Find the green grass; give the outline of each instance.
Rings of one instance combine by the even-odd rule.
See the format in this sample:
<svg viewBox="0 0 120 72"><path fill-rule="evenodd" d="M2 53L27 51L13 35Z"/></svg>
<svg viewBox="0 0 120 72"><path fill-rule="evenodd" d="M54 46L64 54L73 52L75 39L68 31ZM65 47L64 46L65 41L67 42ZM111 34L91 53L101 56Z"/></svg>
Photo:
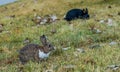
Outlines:
<svg viewBox="0 0 120 72"><path fill-rule="evenodd" d="M0 35L0 72L17 72L21 70L24 72L44 72L47 70L51 70L54 72L111 72L104 69L109 65L120 64L120 26L120 16L116 14L120 11L120 1L118 0L108 0L108 2L104 2L103 0L94 0L92 1L88 0L82 1L84 0L74 0L76 1L70 0L38 0L37 4L34 3L33 0L21 0L19 1L11 4L0 6L0 23L4 24L3 30L4 30ZM23 41L26 37L30 38L32 43L41 44L39 40L39 36L41 35L43 34L47 35L49 39L53 44L56 48L56 49L50 56L46 61L42 62L39 64L35 62L30 62L23 66L21 65L18 57L19 53L18 53L20 49L24 46ZM87 7L90 15L90 19L85 21L83 20L76 20L72 21L72 24L70 25L65 21L63 20L63 16L64 16L66 12L72 8L85 8ZM38 14L38 15L42 16L50 14L56 14L61 20L51 24L46 25L42 25L38 27L31 20L34 16L34 14ZM111 27L106 24L101 24L95 20L105 19L105 20L109 18L111 18L115 22L114 26ZM91 26L99 29L103 32L99 34L94 33L90 30ZM89 49L90 46L96 44L100 44L101 46L100 48L96 49ZM76 52L77 47L78 48L84 48L85 52L86 53L82 53ZM65 66L68 65L75 65L74 69L66 69ZM114 41L118 43L118 44L110 46L109 43L111 42ZM66 51L61 50L65 47L70 47L70 49ZM51 32L52 29L56 29L57 33L53 34ZM15 18L9 18L7 17L11 15L15 15ZM109 5L113 6L111 7L113 8L108 8ZM109 15L113 15L113 17L109 17ZM34 12L33 9L37 9ZM22 7L23 5L24 3L24 7ZM120 72L120 70L116 71ZM4 8L7 7L7 9Z"/></svg>

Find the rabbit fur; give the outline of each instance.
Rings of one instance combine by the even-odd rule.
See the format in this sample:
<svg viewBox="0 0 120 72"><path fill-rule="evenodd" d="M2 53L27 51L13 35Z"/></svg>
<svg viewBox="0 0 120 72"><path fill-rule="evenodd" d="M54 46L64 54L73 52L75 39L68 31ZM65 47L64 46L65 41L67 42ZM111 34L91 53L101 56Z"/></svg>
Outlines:
<svg viewBox="0 0 120 72"><path fill-rule="evenodd" d="M72 9L68 11L64 19L67 21L70 21L76 19L89 19L88 9L87 8L85 9Z"/></svg>
<svg viewBox="0 0 120 72"><path fill-rule="evenodd" d="M44 46L41 46L37 44L29 44L25 46L21 49L20 50L19 54L19 58L22 64L24 64L29 61L32 60L30 61L35 61L39 62L44 59L48 57L52 50L54 50L54 49L53 45L48 42L47 41L46 37L47 36L44 35L40 36L40 39L43 45Z"/></svg>

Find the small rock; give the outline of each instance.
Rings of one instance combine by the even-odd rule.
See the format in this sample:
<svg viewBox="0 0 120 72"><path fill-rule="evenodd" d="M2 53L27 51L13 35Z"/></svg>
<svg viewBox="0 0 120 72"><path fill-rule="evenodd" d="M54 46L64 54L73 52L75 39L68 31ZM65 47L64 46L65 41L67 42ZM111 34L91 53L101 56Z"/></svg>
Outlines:
<svg viewBox="0 0 120 72"><path fill-rule="evenodd" d="M114 41L113 41L108 44L110 45L116 45L118 43Z"/></svg>
<svg viewBox="0 0 120 72"><path fill-rule="evenodd" d="M86 51L82 48L79 48L75 50L79 51L77 52L83 53Z"/></svg>
<svg viewBox="0 0 120 72"><path fill-rule="evenodd" d="M44 22L40 22L40 24L44 25L46 23Z"/></svg>
<svg viewBox="0 0 120 72"><path fill-rule="evenodd" d="M71 68L75 68L75 65L67 65L63 67L67 69Z"/></svg>
<svg viewBox="0 0 120 72"><path fill-rule="evenodd" d="M63 48L61 49L65 51L71 48L69 47L65 47L67 48Z"/></svg>
<svg viewBox="0 0 120 72"><path fill-rule="evenodd" d="M96 33L100 33L103 32L98 29L96 29Z"/></svg>
<svg viewBox="0 0 120 72"><path fill-rule="evenodd" d="M5 31L1 33L5 34L9 34L10 36L11 32L9 31Z"/></svg>
<svg viewBox="0 0 120 72"><path fill-rule="evenodd" d="M54 22L58 19L56 15L52 15L50 18L52 19L52 22Z"/></svg>
<svg viewBox="0 0 120 72"><path fill-rule="evenodd" d="M77 57L79 55L78 52L74 52L73 54Z"/></svg>
<svg viewBox="0 0 120 72"><path fill-rule="evenodd" d="M77 57L77 55L78 57L80 53L85 53L85 50L82 48L77 48L75 52L72 53Z"/></svg>
<svg viewBox="0 0 120 72"><path fill-rule="evenodd" d="M101 23L105 23L105 21L103 20L98 21Z"/></svg>
<svg viewBox="0 0 120 72"><path fill-rule="evenodd" d="M38 19L43 19L39 16L35 17Z"/></svg>
<svg viewBox="0 0 120 72"><path fill-rule="evenodd" d="M51 68L50 70L46 70L45 72L54 72Z"/></svg>
<svg viewBox="0 0 120 72"><path fill-rule="evenodd" d="M35 16L32 20L36 25L40 24L42 17L38 16L35 14Z"/></svg>
<svg viewBox="0 0 120 72"><path fill-rule="evenodd" d="M28 37L22 42L25 44L29 44L30 43L30 39Z"/></svg>
<svg viewBox="0 0 120 72"><path fill-rule="evenodd" d="M98 44L93 45L89 46L90 49L96 49L102 47Z"/></svg>
<svg viewBox="0 0 120 72"><path fill-rule="evenodd" d="M40 27L40 24L36 24L37 27Z"/></svg>
<svg viewBox="0 0 120 72"><path fill-rule="evenodd" d="M41 24L46 24L47 20L46 18L43 18L40 23Z"/></svg>
<svg viewBox="0 0 120 72"><path fill-rule="evenodd" d="M108 19L108 23L107 21L108 26L113 26L113 20L112 19Z"/></svg>
<svg viewBox="0 0 120 72"><path fill-rule="evenodd" d="M114 71L118 70L120 67L119 65L111 65L107 66L107 69L110 69Z"/></svg>
<svg viewBox="0 0 120 72"><path fill-rule="evenodd" d="M100 29L94 28L93 29L89 29L94 33L97 33L98 34L102 32Z"/></svg>

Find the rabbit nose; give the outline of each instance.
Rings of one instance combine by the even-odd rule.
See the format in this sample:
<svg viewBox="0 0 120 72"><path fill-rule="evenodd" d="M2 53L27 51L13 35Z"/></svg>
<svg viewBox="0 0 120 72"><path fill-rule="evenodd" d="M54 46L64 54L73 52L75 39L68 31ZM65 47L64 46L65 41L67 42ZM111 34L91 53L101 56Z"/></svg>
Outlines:
<svg viewBox="0 0 120 72"><path fill-rule="evenodd" d="M89 14L86 18L88 20L90 18Z"/></svg>

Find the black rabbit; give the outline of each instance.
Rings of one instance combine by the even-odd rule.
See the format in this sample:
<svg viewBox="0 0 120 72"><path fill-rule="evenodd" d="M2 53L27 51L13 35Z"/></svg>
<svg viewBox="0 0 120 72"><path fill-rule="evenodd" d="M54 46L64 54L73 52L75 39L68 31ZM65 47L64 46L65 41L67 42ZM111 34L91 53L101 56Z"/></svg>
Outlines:
<svg viewBox="0 0 120 72"><path fill-rule="evenodd" d="M24 64L29 61L32 60L30 61L35 61L39 62L44 59L48 57L52 50L54 50L54 49L53 45L48 42L47 41L46 37L47 36L43 35L39 37L41 38L40 39L43 45L44 46L41 46L37 44L29 44L25 46L20 50L19 54L19 58L22 64Z"/></svg>
<svg viewBox="0 0 120 72"><path fill-rule="evenodd" d="M85 9L81 10L83 9L72 9L68 11L64 19L67 21L70 21L76 19L89 19L89 17L90 17L88 13L88 9L87 8Z"/></svg>

